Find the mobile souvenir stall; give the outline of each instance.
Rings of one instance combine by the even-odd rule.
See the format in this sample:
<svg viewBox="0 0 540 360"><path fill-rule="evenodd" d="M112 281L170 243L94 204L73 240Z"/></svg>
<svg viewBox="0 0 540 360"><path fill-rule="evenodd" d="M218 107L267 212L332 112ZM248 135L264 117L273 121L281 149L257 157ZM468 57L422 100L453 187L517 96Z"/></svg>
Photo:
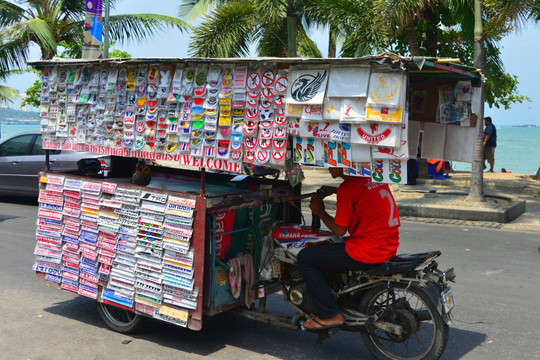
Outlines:
<svg viewBox="0 0 540 360"><path fill-rule="evenodd" d="M174 162L194 170L152 167L152 180L145 186L130 184L131 171L102 180L46 171L41 174L34 270L41 281L95 300L106 323L116 331L129 331L136 322L135 313L197 330L202 329L202 317L253 304L256 289L260 290L259 313L263 314L265 295L280 290L271 272L272 227L280 223L298 223L301 217L297 201L302 178L300 165L343 167L349 176L370 176L374 182L406 183L408 158L415 158L420 146L423 157L472 162L472 149L480 73L452 60L398 57L392 53L355 59L301 59L267 58L245 59L130 59L34 61L30 64L41 71L41 126L44 148L81 150L129 158ZM247 165L283 170L289 181L239 176ZM229 273L230 264L250 270L254 277L247 283ZM260 315L256 318L275 324L274 317Z"/></svg>

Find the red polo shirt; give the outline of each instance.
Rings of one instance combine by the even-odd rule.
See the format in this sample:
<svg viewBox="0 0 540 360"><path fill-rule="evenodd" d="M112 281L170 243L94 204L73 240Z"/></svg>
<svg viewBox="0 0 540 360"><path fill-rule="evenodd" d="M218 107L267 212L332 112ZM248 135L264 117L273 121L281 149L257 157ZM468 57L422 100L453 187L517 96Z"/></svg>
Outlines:
<svg viewBox="0 0 540 360"><path fill-rule="evenodd" d="M396 204L388 184L372 182L371 178L348 176L342 184L338 187L337 196L335 223L348 229L349 237L345 238L345 247L347 252L353 259L365 263L382 263L396 254L399 244L399 232L400 220Z"/></svg>

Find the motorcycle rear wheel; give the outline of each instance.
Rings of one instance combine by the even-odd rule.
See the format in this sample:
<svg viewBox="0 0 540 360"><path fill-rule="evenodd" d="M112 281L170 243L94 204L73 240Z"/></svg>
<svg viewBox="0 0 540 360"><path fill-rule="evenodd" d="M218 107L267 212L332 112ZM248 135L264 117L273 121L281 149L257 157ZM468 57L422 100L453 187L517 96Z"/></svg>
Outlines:
<svg viewBox="0 0 540 360"><path fill-rule="evenodd" d="M99 302L97 302L97 309L100 316L107 326L111 329L117 332L127 334L134 333L140 328L143 318L142 316L130 311L117 307Z"/></svg>
<svg viewBox="0 0 540 360"><path fill-rule="evenodd" d="M377 359L384 360L392 359L413 360L432 360L439 359L447 345L449 333L449 326L445 323L436 306L424 291L412 285L407 288L408 284L392 283L391 285L395 292L395 302L389 294L385 285L378 286L371 290L363 298L360 305L367 315L371 315L377 312L382 313L379 320L403 326L403 333L399 336L371 326L361 333L362 338L367 348Z"/></svg>

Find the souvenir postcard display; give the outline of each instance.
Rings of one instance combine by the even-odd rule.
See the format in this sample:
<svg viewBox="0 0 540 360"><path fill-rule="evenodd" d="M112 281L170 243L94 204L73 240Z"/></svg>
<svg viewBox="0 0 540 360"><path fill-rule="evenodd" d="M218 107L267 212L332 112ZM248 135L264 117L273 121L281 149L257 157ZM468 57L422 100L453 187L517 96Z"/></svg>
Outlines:
<svg viewBox="0 0 540 360"><path fill-rule="evenodd" d="M152 317L186 327L190 310L197 309L198 288L194 286L194 254L190 245L193 229L195 199L174 196L145 190L140 188L104 182L82 180L78 177L44 174L41 179L36 237L34 270L45 274L45 279L59 284L62 289L100 301L140 312Z"/></svg>
<svg viewBox="0 0 540 360"><path fill-rule="evenodd" d="M330 65L292 65L285 70L283 64L273 61L213 64L188 61L173 64L161 63L108 63L80 65L66 63L42 68L41 125L45 148L52 149L64 148L123 156L177 161L182 164L241 173L244 163L285 169L287 157L302 165L343 166L349 175L370 176L377 182L406 182L406 167L401 165L409 157L407 141L406 77L404 71L363 65L338 66Z"/></svg>

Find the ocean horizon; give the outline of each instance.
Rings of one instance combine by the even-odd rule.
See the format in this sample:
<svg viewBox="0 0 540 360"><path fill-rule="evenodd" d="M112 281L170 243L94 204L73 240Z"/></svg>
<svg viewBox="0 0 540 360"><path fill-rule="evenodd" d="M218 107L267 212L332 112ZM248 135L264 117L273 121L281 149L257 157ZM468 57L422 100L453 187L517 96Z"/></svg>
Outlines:
<svg viewBox="0 0 540 360"><path fill-rule="evenodd" d="M497 132L497 145L495 153L495 171L500 173L502 168L509 172L523 174L535 174L540 166L540 127L518 127L507 125L509 126L496 126ZM30 131L35 131L40 129L39 123L33 123L29 124L1 124L0 141L23 132ZM452 168L457 171L471 171L471 163L452 162Z"/></svg>

